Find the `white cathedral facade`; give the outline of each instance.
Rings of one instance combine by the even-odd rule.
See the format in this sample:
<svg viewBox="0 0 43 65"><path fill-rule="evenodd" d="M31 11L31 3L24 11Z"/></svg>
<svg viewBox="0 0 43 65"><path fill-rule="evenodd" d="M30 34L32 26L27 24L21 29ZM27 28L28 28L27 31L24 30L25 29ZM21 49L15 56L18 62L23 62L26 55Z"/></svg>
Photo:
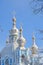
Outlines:
<svg viewBox="0 0 43 65"><path fill-rule="evenodd" d="M31 48L25 48L26 39L23 37L22 30L23 32L22 26L21 26L19 31L16 27L16 18L14 16L13 21L13 25L11 30L10 31L8 40L6 41L6 45L2 50L0 53L0 65L43 65L43 49L38 49L40 48L36 45L35 40L35 36L33 34L32 39L32 44Z"/></svg>

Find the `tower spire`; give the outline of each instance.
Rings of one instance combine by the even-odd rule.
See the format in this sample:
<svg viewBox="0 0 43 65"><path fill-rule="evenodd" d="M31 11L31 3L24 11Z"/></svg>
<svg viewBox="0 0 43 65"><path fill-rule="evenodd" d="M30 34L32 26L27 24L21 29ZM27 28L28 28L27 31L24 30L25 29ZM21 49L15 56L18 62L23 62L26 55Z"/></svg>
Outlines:
<svg viewBox="0 0 43 65"><path fill-rule="evenodd" d="M21 24L19 32L20 38L22 35L23 29Z"/></svg>
<svg viewBox="0 0 43 65"><path fill-rule="evenodd" d="M37 54L38 50L38 46L36 45L35 38L34 34L33 33L32 39L33 43L32 41L32 48L31 46L32 51L32 55Z"/></svg>
<svg viewBox="0 0 43 65"><path fill-rule="evenodd" d="M34 32L32 38L33 44L35 44L35 39L36 41L34 34Z"/></svg>
<svg viewBox="0 0 43 65"><path fill-rule="evenodd" d="M19 32L19 37L17 41L19 45L19 47L24 47L24 46L26 42L25 38L23 36L22 32L23 30L21 25Z"/></svg>
<svg viewBox="0 0 43 65"><path fill-rule="evenodd" d="M16 27L16 17L13 17L12 22L13 20L13 28Z"/></svg>

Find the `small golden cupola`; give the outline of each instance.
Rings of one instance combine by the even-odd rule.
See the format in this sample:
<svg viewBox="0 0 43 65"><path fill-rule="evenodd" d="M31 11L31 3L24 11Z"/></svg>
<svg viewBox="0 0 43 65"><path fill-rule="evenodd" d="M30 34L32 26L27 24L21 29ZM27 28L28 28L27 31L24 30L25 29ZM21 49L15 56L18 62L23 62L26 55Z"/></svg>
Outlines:
<svg viewBox="0 0 43 65"><path fill-rule="evenodd" d="M35 36L33 35L32 39L33 43L31 48L32 54L37 54L38 50L38 46L36 44L35 40Z"/></svg>
<svg viewBox="0 0 43 65"><path fill-rule="evenodd" d="M25 38L23 36L22 32L23 30L21 25L19 32L19 37L17 41L20 47L24 47L24 46L26 42Z"/></svg>

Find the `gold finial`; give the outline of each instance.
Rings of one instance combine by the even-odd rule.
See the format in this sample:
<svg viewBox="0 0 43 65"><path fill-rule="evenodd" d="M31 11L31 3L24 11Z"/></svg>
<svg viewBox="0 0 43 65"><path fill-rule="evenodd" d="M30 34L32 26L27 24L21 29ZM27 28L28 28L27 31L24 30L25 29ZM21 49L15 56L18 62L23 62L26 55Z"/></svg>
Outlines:
<svg viewBox="0 0 43 65"><path fill-rule="evenodd" d="M20 32L22 32L22 26L20 29Z"/></svg>
<svg viewBox="0 0 43 65"><path fill-rule="evenodd" d="M23 30L22 27L22 23L20 26L20 32L24 31Z"/></svg>
<svg viewBox="0 0 43 65"><path fill-rule="evenodd" d="M35 40L34 31L32 36L33 46L35 44Z"/></svg>
<svg viewBox="0 0 43 65"><path fill-rule="evenodd" d="M16 17L13 17L12 21L13 19L13 22L16 22Z"/></svg>
<svg viewBox="0 0 43 65"><path fill-rule="evenodd" d="M21 24L19 32L20 34L20 38L22 35L22 30L23 32L22 26Z"/></svg>
<svg viewBox="0 0 43 65"><path fill-rule="evenodd" d="M13 20L12 18L13 22L16 22L16 13L17 12L13 11Z"/></svg>
<svg viewBox="0 0 43 65"><path fill-rule="evenodd" d="M20 30L20 38L22 35L22 30L23 32L22 26L21 24L20 28L19 32Z"/></svg>
<svg viewBox="0 0 43 65"><path fill-rule="evenodd" d="M35 40L34 32L33 31L32 39Z"/></svg>

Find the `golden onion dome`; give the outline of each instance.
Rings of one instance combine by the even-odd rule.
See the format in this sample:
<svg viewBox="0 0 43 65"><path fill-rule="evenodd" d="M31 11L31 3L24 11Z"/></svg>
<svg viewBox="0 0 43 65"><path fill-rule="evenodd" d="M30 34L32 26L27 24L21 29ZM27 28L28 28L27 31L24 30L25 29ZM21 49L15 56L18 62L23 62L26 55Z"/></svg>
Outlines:
<svg viewBox="0 0 43 65"><path fill-rule="evenodd" d="M35 42L35 36L32 37L33 43L31 49L32 50L32 54L36 54L38 50L38 47Z"/></svg>
<svg viewBox="0 0 43 65"><path fill-rule="evenodd" d="M19 46L23 47L25 45L26 41L22 34L23 28L22 30L22 26L19 31L19 37L17 41L19 45Z"/></svg>

